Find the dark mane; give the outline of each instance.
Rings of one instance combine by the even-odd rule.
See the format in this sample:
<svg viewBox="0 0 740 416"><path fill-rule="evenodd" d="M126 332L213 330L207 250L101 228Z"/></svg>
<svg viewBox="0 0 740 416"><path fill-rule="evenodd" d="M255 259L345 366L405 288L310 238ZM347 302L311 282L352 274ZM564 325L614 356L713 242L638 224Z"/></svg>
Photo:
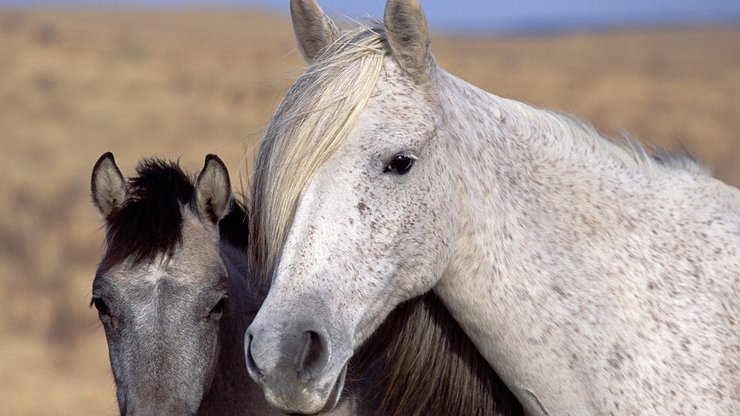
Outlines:
<svg viewBox="0 0 740 416"><path fill-rule="evenodd" d="M357 352L352 360L348 377L357 376L362 377L350 382L356 384L361 401L358 407L363 410L369 407L368 415L463 415L468 416L523 415L523 409L520 403L485 360L433 292L400 304L389 316L377 331Z"/></svg>
<svg viewBox="0 0 740 416"><path fill-rule="evenodd" d="M192 179L180 168L178 163L157 159L143 159L136 168L137 176L128 179L128 198L120 209L108 219L106 237L106 251L100 265L101 269L105 270L129 258L136 264L153 261L160 253L171 254L182 240L181 228L182 224L181 208L190 201L194 188Z"/></svg>

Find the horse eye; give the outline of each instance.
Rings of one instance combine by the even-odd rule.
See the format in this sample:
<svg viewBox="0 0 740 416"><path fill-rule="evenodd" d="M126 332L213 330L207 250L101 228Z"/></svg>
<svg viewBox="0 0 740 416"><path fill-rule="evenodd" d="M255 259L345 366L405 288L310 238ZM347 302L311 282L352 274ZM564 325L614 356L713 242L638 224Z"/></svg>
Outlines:
<svg viewBox="0 0 740 416"><path fill-rule="evenodd" d="M225 295L218 302L211 310L209 313L209 317L214 320L218 320L222 317L224 309L227 303L228 299Z"/></svg>
<svg viewBox="0 0 740 416"><path fill-rule="evenodd" d="M93 297L90 306L94 306L97 310L100 315L109 315L109 309L107 305L103 299L97 297Z"/></svg>
<svg viewBox="0 0 740 416"><path fill-rule="evenodd" d="M417 158L411 154L405 153L395 155L384 169L384 173L391 172L400 175L404 175L410 170L414 163Z"/></svg>

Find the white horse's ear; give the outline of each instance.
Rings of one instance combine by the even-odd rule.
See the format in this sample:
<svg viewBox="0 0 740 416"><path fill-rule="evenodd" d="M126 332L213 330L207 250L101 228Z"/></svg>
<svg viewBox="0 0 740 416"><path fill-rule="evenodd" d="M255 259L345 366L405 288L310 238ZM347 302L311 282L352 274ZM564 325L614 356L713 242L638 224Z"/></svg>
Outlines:
<svg viewBox="0 0 740 416"><path fill-rule="evenodd" d="M425 17L418 0L389 0L386 5L384 15L384 23L390 48L394 57L403 69L414 77L418 77L426 74L430 64L429 52L430 48L430 42L427 24Z"/></svg>
<svg viewBox="0 0 740 416"><path fill-rule="evenodd" d="M93 169L91 179L91 193L94 204L101 215L107 220L113 214L118 211L126 200L128 196L126 181L116 164L113 154L110 151L100 156Z"/></svg>
<svg viewBox="0 0 740 416"><path fill-rule="evenodd" d="M228 171L225 165L218 156L209 153L206 157L203 169L196 180L192 203L198 215L202 218L210 221L216 223L221 219L228 214L231 200L231 186Z"/></svg>
<svg viewBox="0 0 740 416"><path fill-rule="evenodd" d="M291 0L290 8L294 31L300 49L306 61L310 63L317 57L321 50L335 42L339 35L339 30L335 24L324 12L320 7L315 0Z"/></svg>

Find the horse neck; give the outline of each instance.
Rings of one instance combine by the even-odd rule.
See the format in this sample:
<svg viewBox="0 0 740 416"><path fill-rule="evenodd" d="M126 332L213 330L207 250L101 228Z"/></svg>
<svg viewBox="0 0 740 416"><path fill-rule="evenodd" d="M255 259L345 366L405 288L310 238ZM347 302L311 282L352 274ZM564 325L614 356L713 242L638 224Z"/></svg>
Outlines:
<svg viewBox="0 0 740 416"><path fill-rule="evenodd" d="M470 228L466 234L477 248L496 248L477 258L489 263L501 263L517 253L508 251L506 246L489 247L502 237L520 237L530 221L543 228L557 229L570 226L573 220L566 216L550 216L549 214L586 201L590 202L610 193L619 192L621 186L629 186L627 179L634 180L633 173L623 160L609 153L606 148L617 147L600 138L584 137L593 134L581 125L548 111L537 109L519 102L498 97L481 90L440 70L437 80L442 119L447 136L443 146L446 160L455 167L461 204L460 227ZM605 178L609 178L609 190L604 186Z"/></svg>
<svg viewBox="0 0 740 416"><path fill-rule="evenodd" d="M218 343L220 347L217 366L213 381L208 391L205 395L199 412L199 416L222 415L239 415L243 416L254 415L281 414L271 408L266 402L258 385L251 380L247 373L243 347L243 335L253 319L263 299L263 291L251 286L252 282L249 278L246 254L243 249L226 242L221 242L221 254L228 271L228 283L229 295L228 312L221 320Z"/></svg>
<svg viewBox="0 0 740 416"><path fill-rule="evenodd" d="M542 260L538 267L557 262L576 264L585 253L574 253L560 231L572 226L568 218L556 215L579 203L578 198L600 198L592 185L598 175L610 175L602 166L618 169L621 162L599 154L588 156L588 142L580 140L580 127L565 123L553 114L486 93L442 71L438 77L439 99L447 134L447 157L459 170L460 213L459 235L449 266L435 290L479 350L530 412L543 412L541 397L549 414L588 413L588 409L581 407L577 382L552 389L545 380L571 380L570 374L559 374L558 365L563 363L567 373L567 357L559 356L571 350L558 344L567 341L567 334L558 331L554 318L568 314L566 303L574 301L558 295L557 282L551 279L557 272L550 274L531 267L534 259ZM552 407L558 396L567 404L563 407ZM543 339L534 339L533 334L542 334ZM552 378L540 376L550 371Z"/></svg>
<svg viewBox="0 0 740 416"><path fill-rule="evenodd" d="M583 400L610 390L623 406L638 406L645 395L639 382L622 374L637 374L659 386L667 373L674 379L691 378L679 360L709 371L675 343L678 330L687 339L707 330L708 323L696 324L695 316L722 316L722 308L716 300L731 292L738 257L717 255L711 250L734 245L738 239L726 231L739 193L704 174L675 168L664 170L645 156L633 156L573 121L529 106L490 95L440 71L437 81L446 137L446 158L458 171L460 209L457 240L447 269L434 289L467 334L531 414L601 414L615 411L614 402ZM669 330L656 325L646 332L644 327L658 316L682 325ZM663 413L674 413L671 401L660 403ZM644 351L661 351L662 361L646 356ZM696 386L714 377L708 373L696 381ZM642 372L640 365L653 364L653 372ZM717 327L728 324L718 317L711 323ZM690 388L683 397L690 401Z"/></svg>
<svg viewBox="0 0 740 416"><path fill-rule="evenodd" d="M487 174L492 181L500 176L524 175L529 176L538 174L549 179L561 176L582 181L584 178L571 175L560 175L562 171L576 163L585 169L598 170L600 175L607 171L622 170L629 165L637 165L636 159L611 141L600 138L595 131L583 123L554 112L533 107L524 103L496 96L480 89L440 69L436 72L436 81L443 122L449 135L449 153L462 159L472 158L477 162L484 162L487 166L464 164L470 168L463 173L473 177L466 183L472 183L479 179L478 174ZM546 168L546 170L531 172L533 168ZM582 176L585 172L577 172Z"/></svg>

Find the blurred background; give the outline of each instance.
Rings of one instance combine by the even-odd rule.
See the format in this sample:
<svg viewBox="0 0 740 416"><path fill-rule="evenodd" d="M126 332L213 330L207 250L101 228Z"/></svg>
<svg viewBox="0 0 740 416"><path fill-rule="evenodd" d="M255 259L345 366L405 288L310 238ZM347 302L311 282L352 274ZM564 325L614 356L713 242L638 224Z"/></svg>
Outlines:
<svg viewBox="0 0 740 416"><path fill-rule="evenodd" d="M281 96L303 68L288 17L288 0L210 2L189 0L79 1L0 1L0 308L0 415L96 415L117 413L104 336L94 311L88 308L91 284L105 233L89 199L89 175L95 161L104 151L113 151L124 175L132 175L138 159L147 155L181 160L183 167L197 173L207 152L217 153L225 160L239 187L245 186L256 141ZM626 132L647 142L674 150L686 149L708 165L720 179L740 187L740 13L738 0L618 0L606 2L587 0L456 1L422 0L433 31L433 51L444 68L493 93L583 117L608 136ZM383 1L325 0L321 6L340 20L382 18Z"/></svg>

